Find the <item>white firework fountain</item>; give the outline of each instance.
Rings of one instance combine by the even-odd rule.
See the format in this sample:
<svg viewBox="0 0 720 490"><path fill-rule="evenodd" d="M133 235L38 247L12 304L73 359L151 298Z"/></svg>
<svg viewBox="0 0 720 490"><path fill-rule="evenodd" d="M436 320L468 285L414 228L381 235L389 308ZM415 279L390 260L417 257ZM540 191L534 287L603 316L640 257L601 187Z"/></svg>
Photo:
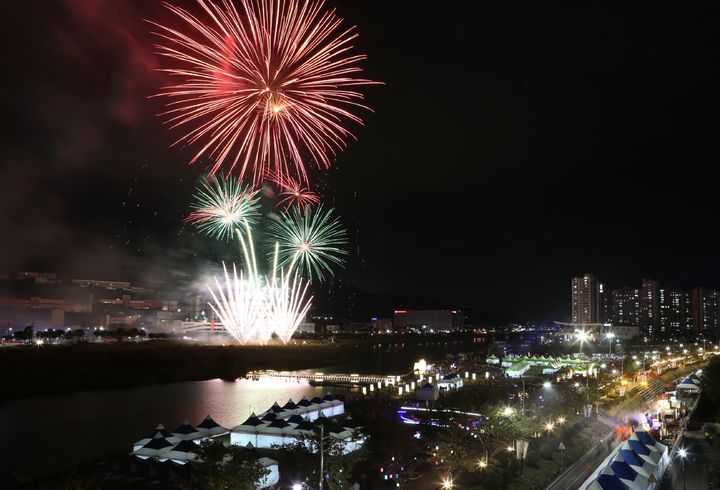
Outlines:
<svg viewBox="0 0 720 490"><path fill-rule="evenodd" d="M238 235L246 264L246 270L239 273L233 263L232 276L223 263L225 281L223 285L215 276L216 292L211 286L207 285L212 297L209 305L224 326L226 331L242 344L254 343L267 344L274 332L286 345L310 309L312 297L306 297L309 283L300 278L292 268L286 271L277 268L278 247L276 247L271 276L262 277L258 272L250 228L246 220L247 242L238 229Z"/></svg>

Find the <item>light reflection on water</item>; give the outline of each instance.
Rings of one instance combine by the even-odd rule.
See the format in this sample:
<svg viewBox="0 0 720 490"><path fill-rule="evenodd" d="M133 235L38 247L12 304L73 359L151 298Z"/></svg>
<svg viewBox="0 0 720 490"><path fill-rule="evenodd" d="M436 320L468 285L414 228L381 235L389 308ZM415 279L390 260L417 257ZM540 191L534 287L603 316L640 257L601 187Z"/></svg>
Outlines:
<svg viewBox="0 0 720 490"><path fill-rule="evenodd" d="M311 386L306 382L286 382L275 380L226 382L218 379L205 381L178 383L133 389L96 392L84 392L60 396L31 398L13 401L0 407L0 472L10 470L21 473L34 474L50 473L106 456L130 451L133 442L145 436L160 422L172 431L186 418L193 424L198 424L208 413L221 425L231 428L243 422L252 411L259 412L266 410L276 401L283 404L290 398L296 401L305 396L309 398L325 393L329 389L338 394L338 389Z"/></svg>
<svg viewBox="0 0 720 490"><path fill-rule="evenodd" d="M259 412L266 410L276 401L283 404L290 398L296 401L305 396L309 398L331 391L338 394L344 391L336 387L314 387L304 383L275 380L226 382L222 379L168 384L141 388L78 393L47 397L38 397L16 400L0 406L0 472L9 470L32 475L52 473L111 455L129 452L133 442L147 435L160 422L172 432L186 417L191 424L198 424L208 413L221 425L230 428L243 422L252 411ZM424 356L429 362L439 361L449 353L485 350L482 338L468 341L428 342L423 344L399 343L392 345L359 346L351 350L342 365L309 371L375 374L400 374L410 369L413 362Z"/></svg>

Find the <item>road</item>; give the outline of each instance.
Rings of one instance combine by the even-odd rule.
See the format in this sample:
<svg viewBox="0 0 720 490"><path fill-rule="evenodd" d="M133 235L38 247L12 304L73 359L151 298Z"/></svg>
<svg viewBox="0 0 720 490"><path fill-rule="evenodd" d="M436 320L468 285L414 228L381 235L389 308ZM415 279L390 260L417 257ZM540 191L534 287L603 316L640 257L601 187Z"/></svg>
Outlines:
<svg viewBox="0 0 720 490"><path fill-rule="evenodd" d="M687 431L680 445L686 449L687 455L684 466L684 476L680 457L676 455L670 469L670 476L667 482L662 485L663 490L681 490L685 489L700 490L704 490L708 489L708 481L709 479L708 468L711 461L717 461L720 457L720 451L714 450L711 444L705 441L704 433L701 431Z"/></svg>
<svg viewBox="0 0 720 490"><path fill-rule="evenodd" d="M614 431L610 431L602 440L586 453L574 464L557 480L552 484L545 490L574 490L579 488L582 484L602 462L610 453L614 447ZM608 445L608 441L611 441L611 445Z"/></svg>

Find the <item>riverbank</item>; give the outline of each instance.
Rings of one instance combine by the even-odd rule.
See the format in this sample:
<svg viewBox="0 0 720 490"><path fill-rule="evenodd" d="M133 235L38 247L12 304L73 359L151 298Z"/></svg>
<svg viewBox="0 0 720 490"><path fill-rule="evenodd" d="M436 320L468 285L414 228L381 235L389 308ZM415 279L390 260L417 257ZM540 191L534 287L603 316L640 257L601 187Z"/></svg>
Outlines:
<svg viewBox="0 0 720 490"><path fill-rule="evenodd" d="M0 364L3 368L3 388L0 392L0 402L29 396L62 394L83 391L130 388L185 381L197 381L217 378L235 379L254 369L299 370L340 364L343 358L351 353L354 348L346 344L324 344L256 346L201 346L169 341L109 344L82 343L71 345L19 346L0 349Z"/></svg>
<svg viewBox="0 0 720 490"><path fill-rule="evenodd" d="M391 335L339 338L332 342L327 339L302 339L287 345L277 344L265 346L215 345L200 345L168 340L110 343L78 343L63 345L28 345L0 347L0 364L3 368L3 389L0 393L0 402L32 396L65 394L83 391L132 388L186 381L198 381L219 378L229 380L244 376L249 370L300 370L337 367L363 373L362 367L356 366L366 359L373 375L403 372L411 367L416 355L423 356L434 350L437 358L444 358L446 353L483 349L484 344L474 344L472 334L460 333L453 335Z"/></svg>

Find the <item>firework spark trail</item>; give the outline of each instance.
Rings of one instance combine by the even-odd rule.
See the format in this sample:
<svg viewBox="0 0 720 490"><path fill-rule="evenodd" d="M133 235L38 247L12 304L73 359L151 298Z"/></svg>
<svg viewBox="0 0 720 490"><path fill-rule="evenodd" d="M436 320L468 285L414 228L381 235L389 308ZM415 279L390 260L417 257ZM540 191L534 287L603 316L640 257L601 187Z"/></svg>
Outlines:
<svg viewBox="0 0 720 490"><path fill-rule="evenodd" d="M320 197L302 184L299 180L289 177L283 179L276 177L271 179L281 190L279 194L282 198L277 202L276 207L283 207L287 212L292 206L296 206L302 211L309 205L316 205L320 203Z"/></svg>
<svg viewBox="0 0 720 490"><path fill-rule="evenodd" d="M306 161L314 161L321 168L329 168L333 155L345 148L347 139L355 136L343 125L349 121L362 125L362 119L350 111L360 108L370 110L362 103L363 97L357 87L379 83L353 76L363 70L357 65L366 55L350 55L357 34L354 27L340 28L343 21L333 10L325 10L321 0L238 0L239 8L227 0L218 5L206 0L196 0L209 20L205 22L185 9L166 3L166 7L184 21L184 29L177 29L150 22L160 29L155 34L162 40L155 46L158 54L171 60L175 66L162 70L180 81L166 87L157 95L169 98L167 111L162 114L171 128L184 127L186 132L176 143L201 144L191 163L205 157L213 159L212 174L223 168L227 174L236 169L241 179L247 175L257 185L271 172L284 176L293 174L302 181L308 181Z"/></svg>
<svg viewBox="0 0 720 490"><path fill-rule="evenodd" d="M272 329L286 345L295 331L305 317L311 305L312 296L306 300L305 296L309 283L299 278L296 274L292 274L292 281L290 278L291 274L286 274L281 271L279 282L273 282L269 288L268 315L267 314L268 327Z"/></svg>
<svg viewBox="0 0 720 490"><path fill-rule="evenodd" d="M210 306L228 332L243 345L252 342L266 344L275 332L284 344L289 341L311 306L312 296L306 298L309 283L298 277L297 273L287 272L278 268L279 248L276 244L271 274L263 278L259 274L249 225L246 220L244 225L247 236L243 236L241 230L237 231L245 261L245 273L241 272L239 276L234 264L232 278L223 262L225 281L223 285L215 276L215 284L217 292L209 285L206 285L212 297Z"/></svg>
<svg viewBox="0 0 720 490"><path fill-rule="evenodd" d="M230 177L226 179L220 176L216 176L202 182L198 188L191 206L193 210L183 221L197 225L199 230L214 238L225 239L232 237L243 222L254 224L259 216L259 192L241 184L237 179Z"/></svg>
<svg viewBox="0 0 720 490"><path fill-rule="evenodd" d="M272 240L279 244L279 267L285 267L289 270L297 269L301 274L309 279L316 278L322 282L327 274L333 275L332 265L343 266L347 252L344 248L347 244L346 232L342 227L338 218L334 216L332 208L324 209L322 205L316 208L307 208L304 214L296 207L288 213L282 213L279 218L271 222L268 232Z"/></svg>
<svg viewBox="0 0 720 490"><path fill-rule="evenodd" d="M225 329L243 345L249 342L255 338L264 321L266 308L263 301L263 292L258 280L250 274L246 278L241 271L239 277L236 269L233 264L233 277L230 276L224 263L223 264L225 282L223 287L215 276L215 282L217 289L217 296L209 284L207 287L214 301L209 303L210 307L221 320Z"/></svg>

